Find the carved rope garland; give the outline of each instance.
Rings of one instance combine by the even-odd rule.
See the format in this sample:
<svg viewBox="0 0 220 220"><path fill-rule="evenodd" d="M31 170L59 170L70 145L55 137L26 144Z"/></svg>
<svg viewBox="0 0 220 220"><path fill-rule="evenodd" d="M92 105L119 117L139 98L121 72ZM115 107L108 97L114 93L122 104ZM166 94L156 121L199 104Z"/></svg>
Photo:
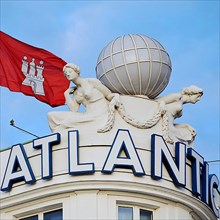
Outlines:
<svg viewBox="0 0 220 220"><path fill-rule="evenodd" d="M115 112L117 108L117 110L122 118L123 119L129 124L138 128L143 129L147 129L152 127L158 123L161 118L162 118L162 130L164 139L169 143L173 143L173 141L169 136L169 132L168 125L169 121L168 120L168 116L165 104L164 102L158 102L159 106L152 117L153 118L143 121L141 121L137 120L131 116L126 112L123 104L120 100L120 96L119 94L115 94L109 105L108 119L106 125L102 128L97 131L100 133L104 133L112 129L115 119Z"/></svg>

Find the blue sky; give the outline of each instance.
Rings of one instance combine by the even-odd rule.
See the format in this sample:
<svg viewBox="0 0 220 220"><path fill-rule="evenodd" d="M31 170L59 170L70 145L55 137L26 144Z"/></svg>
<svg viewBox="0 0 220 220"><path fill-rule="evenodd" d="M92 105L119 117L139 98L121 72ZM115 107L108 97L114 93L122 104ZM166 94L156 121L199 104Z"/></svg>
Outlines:
<svg viewBox="0 0 220 220"><path fill-rule="evenodd" d="M95 68L98 56L104 46L117 37L126 34L144 34L157 40L165 47L170 56L173 68L170 81L167 87L161 95L178 92L183 88L193 84L203 88L204 94L200 101L194 105L190 104L184 106L183 116L177 122L191 124L197 131L195 149L208 161L220 159L219 124L219 87L220 83L219 76L219 53L219 25L219 1L100 1L19 1L1 0L1 30L10 35L28 44L48 50L68 62L73 62L80 66L82 77L96 77ZM16 129L9 125L9 120L14 119L16 125L39 136L43 136L50 133L47 121L47 113L55 109L31 97L26 96L20 93L11 92L6 88L0 87L0 114L1 125L0 150L16 144L32 140L31 136ZM210 173L215 173L220 177L220 163L210 163ZM68 110L66 106L61 106L54 110Z"/></svg>

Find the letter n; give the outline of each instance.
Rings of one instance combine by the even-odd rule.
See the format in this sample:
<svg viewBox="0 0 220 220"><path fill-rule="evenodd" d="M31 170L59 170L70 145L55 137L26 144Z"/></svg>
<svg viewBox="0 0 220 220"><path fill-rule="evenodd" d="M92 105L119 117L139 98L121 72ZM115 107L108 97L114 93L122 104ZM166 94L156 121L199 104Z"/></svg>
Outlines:
<svg viewBox="0 0 220 220"><path fill-rule="evenodd" d="M167 170L175 185L181 186L185 186L186 184L186 148L185 144L178 142L176 143L175 148L175 157L174 159L167 145L162 136L154 134L153 134L151 138L151 146L152 150L151 159L151 174L152 178L157 179L161 179L162 177L162 164L164 164Z"/></svg>

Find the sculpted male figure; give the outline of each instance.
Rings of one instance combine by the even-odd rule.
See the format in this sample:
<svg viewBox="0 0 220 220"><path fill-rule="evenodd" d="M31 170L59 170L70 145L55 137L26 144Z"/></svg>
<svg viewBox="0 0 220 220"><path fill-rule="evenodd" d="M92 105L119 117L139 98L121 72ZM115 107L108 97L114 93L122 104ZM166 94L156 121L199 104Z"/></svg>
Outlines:
<svg viewBox="0 0 220 220"><path fill-rule="evenodd" d="M185 141L189 144L193 142L196 135L196 132L194 128L187 124L175 124L174 121L176 118L180 118L182 116L183 106L184 104L189 103L195 104L196 102L200 100L200 99L203 94L203 90L196 86L192 85L185 88L179 93L175 93L167 95L168 96L159 97L155 100L159 102L164 102L166 106L166 110L164 115L163 116L163 126L167 126L167 134L164 134L165 138L169 143L173 143L172 138L170 138L170 134L171 134L176 137L179 141Z"/></svg>

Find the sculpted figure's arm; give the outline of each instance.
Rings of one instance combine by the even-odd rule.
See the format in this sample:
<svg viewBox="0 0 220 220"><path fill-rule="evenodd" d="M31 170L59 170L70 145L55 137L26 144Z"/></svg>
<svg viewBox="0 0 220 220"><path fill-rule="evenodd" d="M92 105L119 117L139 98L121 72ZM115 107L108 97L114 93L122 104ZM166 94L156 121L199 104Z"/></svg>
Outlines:
<svg viewBox="0 0 220 220"><path fill-rule="evenodd" d="M114 96L114 93L113 93L104 85L97 79L90 79L90 81L93 85L93 86L99 90L105 97L108 101L111 101Z"/></svg>
<svg viewBox="0 0 220 220"><path fill-rule="evenodd" d="M70 110L70 111L75 112L77 112L79 108L80 105L76 101L73 97L73 100L70 95L70 94L75 93L75 88L69 88L64 92L65 100L66 98L66 103Z"/></svg>
<svg viewBox="0 0 220 220"><path fill-rule="evenodd" d="M181 100L181 95L182 97L181 93L172 93L174 94L170 94L166 96L160 97L155 99L155 101L163 101L167 104L173 103Z"/></svg>

